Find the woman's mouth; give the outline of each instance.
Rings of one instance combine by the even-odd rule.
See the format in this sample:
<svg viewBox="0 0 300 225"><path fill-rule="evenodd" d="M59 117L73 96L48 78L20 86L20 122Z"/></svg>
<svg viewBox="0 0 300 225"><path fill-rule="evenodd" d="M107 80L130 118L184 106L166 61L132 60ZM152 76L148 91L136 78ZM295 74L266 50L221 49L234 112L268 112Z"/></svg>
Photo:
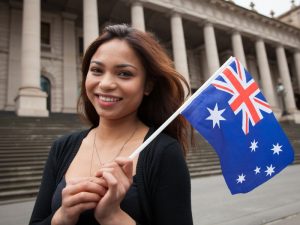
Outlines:
<svg viewBox="0 0 300 225"><path fill-rule="evenodd" d="M121 100L123 98L115 97L111 97L103 96L99 95L99 100L103 101L104 102L117 102Z"/></svg>

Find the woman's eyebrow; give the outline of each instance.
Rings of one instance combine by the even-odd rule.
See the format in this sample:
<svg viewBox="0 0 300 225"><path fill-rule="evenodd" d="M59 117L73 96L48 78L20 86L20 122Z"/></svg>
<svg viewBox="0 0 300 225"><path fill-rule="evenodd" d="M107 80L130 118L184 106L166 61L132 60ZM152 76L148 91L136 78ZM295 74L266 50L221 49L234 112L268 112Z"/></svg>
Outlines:
<svg viewBox="0 0 300 225"><path fill-rule="evenodd" d="M137 70L137 67L133 66L135 65L129 64L123 63L125 64L119 64L114 67L120 68L127 67L131 67Z"/></svg>
<svg viewBox="0 0 300 225"><path fill-rule="evenodd" d="M118 64L114 67L118 68L131 67L137 70L137 67L131 64L125 63L121 63L123 64ZM100 61L93 60L89 63L91 64L93 63L98 65L101 66L105 66L103 65L105 64Z"/></svg>
<svg viewBox="0 0 300 225"><path fill-rule="evenodd" d="M103 66L104 64L102 62L93 60L89 63L91 64L94 63L98 65Z"/></svg>

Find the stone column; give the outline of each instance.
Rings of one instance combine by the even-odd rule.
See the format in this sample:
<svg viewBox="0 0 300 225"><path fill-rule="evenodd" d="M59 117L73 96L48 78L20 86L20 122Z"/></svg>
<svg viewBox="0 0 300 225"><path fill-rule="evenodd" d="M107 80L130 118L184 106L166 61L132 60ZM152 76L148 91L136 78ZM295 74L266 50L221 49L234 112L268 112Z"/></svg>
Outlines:
<svg viewBox="0 0 300 225"><path fill-rule="evenodd" d="M142 3L138 1L133 1L132 5L131 6L131 21L132 27L138 29L142 31L145 31L145 25L144 12Z"/></svg>
<svg viewBox="0 0 300 225"><path fill-rule="evenodd" d="M17 106L16 113L20 116L48 116L48 111L46 107L46 102L47 94L41 91L40 86L40 22L41 24L40 15L40 0L23 0L23 18L22 31L21 54L21 86L16 100Z"/></svg>
<svg viewBox="0 0 300 225"><path fill-rule="evenodd" d="M21 73L20 75L21 67L21 42L22 22L21 24L22 18L22 4L19 5L14 2L10 2L11 6L10 15L10 27L9 31L10 33L8 63L8 72L7 93L5 106L5 110L11 111L16 109L15 100L18 94L18 90L21 85Z"/></svg>
<svg viewBox="0 0 300 225"><path fill-rule="evenodd" d="M247 67L245 56L242 40L241 34L237 31L234 31L231 37L233 50L234 55L242 64L246 69Z"/></svg>
<svg viewBox="0 0 300 225"><path fill-rule="evenodd" d="M292 85L289 71L286 57L284 48L282 47L284 46L279 45L276 49L277 62L278 64L279 74L281 78L285 93L284 94L284 99L286 107L287 112L291 114L295 113L296 111L296 107L293 89Z"/></svg>
<svg viewBox="0 0 300 225"><path fill-rule="evenodd" d="M206 50L204 46L202 49L201 47L200 54L200 67L202 70L202 78L203 84L211 75L210 73L209 75L208 66L206 54Z"/></svg>
<svg viewBox="0 0 300 225"><path fill-rule="evenodd" d="M183 75L189 84L190 84L189 74L188 69L187 56L185 43L183 26L181 17L178 12L174 12L171 17L171 30L172 40L173 50L174 60L175 66L177 71Z"/></svg>
<svg viewBox="0 0 300 225"><path fill-rule="evenodd" d="M76 111L78 91L77 75L76 64L76 55L75 24L74 20L75 20L77 16L67 13L63 13L63 71L63 106L62 111L68 113L75 113Z"/></svg>
<svg viewBox="0 0 300 225"><path fill-rule="evenodd" d="M298 51L294 53L294 61L295 65L296 73L298 84L298 89L300 92L300 50L298 50Z"/></svg>
<svg viewBox="0 0 300 225"><path fill-rule="evenodd" d="M261 79L261 83L262 91L267 100L275 114L278 118L280 115L280 111L279 111L275 96L277 94L273 85L267 55L265 47L265 45L262 39L258 39L255 44L257 60L260 75Z"/></svg>
<svg viewBox="0 0 300 225"><path fill-rule="evenodd" d="M247 65L248 65L247 69L250 73L254 79L259 85L260 87L260 79L258 75L259 74L257 66L257 62L255 61L257 61L254 56L248 56L247 59Z"/></svg>
<svg viewBox="0 0 300 225"><path fill-rule="evenodd" d="M206 53L207 60L208 66L208 70L209 74L205 77L210 77L220 66L219 58L217 48L216 40L215 36L214 29L213 25L210 23L206 23L204 27L204 38Z"/></svg>
<svg viewBox="0 0 300 225"><path fill-rule="evenodd" d="M98 11L97 0L83 0L83 19L84 45L84 52L91 43L93 41L99 36L99 30L98 15Z"/></svg>

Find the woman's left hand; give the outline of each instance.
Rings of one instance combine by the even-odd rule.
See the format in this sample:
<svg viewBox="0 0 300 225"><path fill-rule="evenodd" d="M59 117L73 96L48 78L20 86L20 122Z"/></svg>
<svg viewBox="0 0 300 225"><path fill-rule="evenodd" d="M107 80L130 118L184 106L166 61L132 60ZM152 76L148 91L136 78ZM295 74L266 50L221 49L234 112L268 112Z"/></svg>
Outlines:
<svg viewBox="0 0 300 225"><path fill-rule="evenodd" d="M95 209L95 217L98 222L102 224L115 224L112 222L118 218L124 217L124 213L120 207L121 202L125 196L132 183L133 161L126 158L118 157L114 162L106 164L96 173L96 176L104 178L107 183L108 189L106 193L99 202Z"/></svg>

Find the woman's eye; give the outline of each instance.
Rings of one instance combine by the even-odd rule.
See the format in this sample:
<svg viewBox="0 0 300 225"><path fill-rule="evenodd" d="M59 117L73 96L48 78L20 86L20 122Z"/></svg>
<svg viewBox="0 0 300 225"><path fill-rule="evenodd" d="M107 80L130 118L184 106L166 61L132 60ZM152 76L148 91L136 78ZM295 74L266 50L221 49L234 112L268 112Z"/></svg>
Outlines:
<svg viewBox="0 0 300 225"><path fill-rule="evenodd" d="M118 75L123 78L127 78L132 76L132 73L128 71L123 71L118 74Z"/></svg>
<svg viewBox="0 0 300 225"><path fill-rule="evenodd" d="M102 73L102 70L96 67L91 67L90 70L93 74L98 74Z"/></svg>

